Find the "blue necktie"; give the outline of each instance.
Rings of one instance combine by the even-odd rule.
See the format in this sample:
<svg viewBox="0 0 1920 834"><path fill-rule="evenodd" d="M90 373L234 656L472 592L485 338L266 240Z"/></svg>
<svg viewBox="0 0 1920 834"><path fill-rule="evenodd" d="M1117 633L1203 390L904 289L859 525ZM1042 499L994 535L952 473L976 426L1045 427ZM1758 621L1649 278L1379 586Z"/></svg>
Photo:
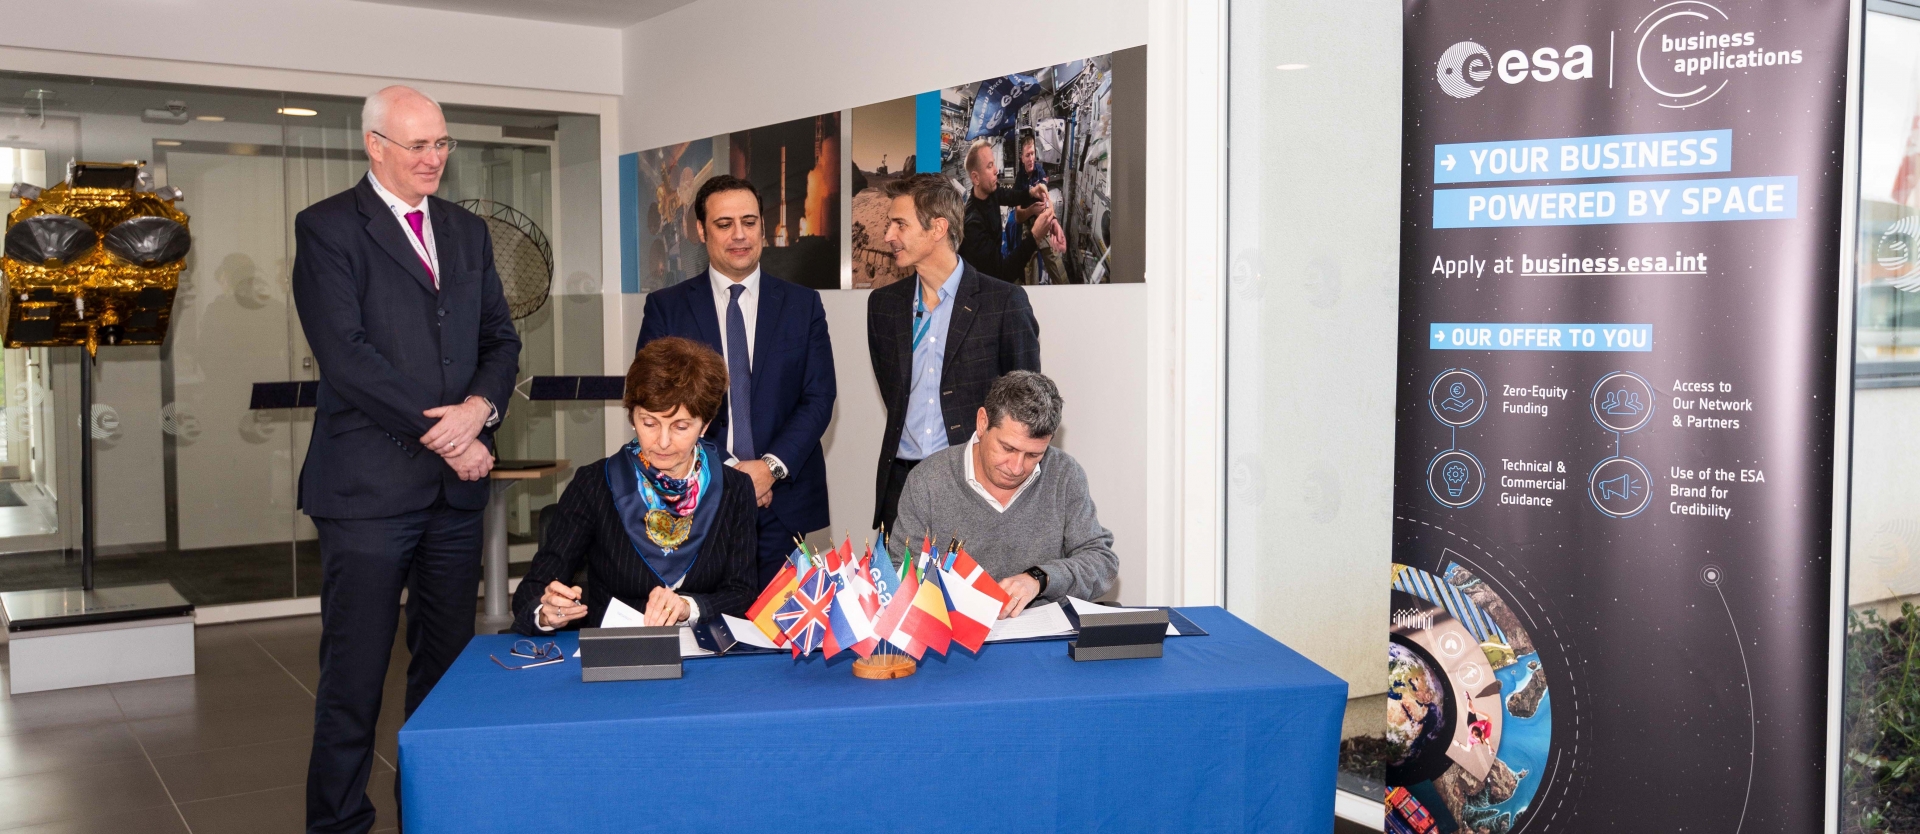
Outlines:
<svg viewBox="0 0 1920 834"><path fill-rule="evenodd" d="M751 422L751 374L747 343L747 330L739 300L746 287L735 282L728 289L730 294L726 319L726 358L728 366L732 427L732 452L738 460L753 460L759 457L755 451Z"/></svg>

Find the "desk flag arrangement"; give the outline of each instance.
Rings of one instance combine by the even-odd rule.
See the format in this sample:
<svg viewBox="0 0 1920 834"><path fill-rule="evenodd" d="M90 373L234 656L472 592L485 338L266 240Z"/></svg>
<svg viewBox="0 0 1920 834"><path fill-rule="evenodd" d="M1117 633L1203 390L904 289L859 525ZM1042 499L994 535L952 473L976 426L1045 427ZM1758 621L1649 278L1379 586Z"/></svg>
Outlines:
<svg viewBox="0 0 1920 834"><path fill-rule="evenodd" d="M822 555L801 544L747 612L747 616L775 645L788 647L796 658L820 649L828 658L848 649L863 658L876 654L903 653L919 660L928 649L944 655L954 642L977 654L1008 598L996 580L975 562L957 541L940 552L927 537L917 557L905 553L897 570L883 543L878 559L870 544L856 560L850 538Z"/></svg>

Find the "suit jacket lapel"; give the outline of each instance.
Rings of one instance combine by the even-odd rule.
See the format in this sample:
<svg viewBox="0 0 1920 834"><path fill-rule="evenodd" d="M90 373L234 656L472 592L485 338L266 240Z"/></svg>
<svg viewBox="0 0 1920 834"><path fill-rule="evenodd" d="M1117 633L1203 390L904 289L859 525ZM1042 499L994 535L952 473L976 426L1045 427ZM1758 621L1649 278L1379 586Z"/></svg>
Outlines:
<svg viewBox="0 0 1920 834"><path fill-rule="evenodd" d="M436 198L428 198L435 203L430 213L430 221L433 231L435 245L434 249L439 262L441 285L445 285L445 273L458 270L460 265L457 261L460 251L457 233L451 219L452 203Z"/></svg>
<svg viewBox="0 0 1920 834"><path fill-rule="evenodd" d="M430 293L437 292L434 284L419 256L405 236L410 233L403 229L391 210L374 192L370 183L363 179L356 187L360 210L368 219L366 229L378 245ZM437 235L440 229L437 223L435 229ZM436 210L435 215L445 214Z"/></svg>
<svg viewBox="0 0 1920 834"><path fill-rule="evenodd" d="M959 349L975 319L977 303L976 298L982 280L970 265L963 270L959 286L951 303L955 305L950 318L942 365L942 378L943 386L947 384Z"/></svg>
<svg viewBox="0 0 1920 834"><path fill-rule="evenodd" d="M910 274L896 283L907 286L909 292L903 297L905 306L897 306L893 314L900 323L890 335L896 345L894 349L900 401L903 405L912 386L913 376L913 341L915 294L921 291L918 275Z"/></svg>
<svg viewBox="0 0 1920 834"><path fill-rule="evenodd" d="M685 295L689 310L701 338L712 348L724 356L724 342L721 325L716 312L715 295L712 288L710 272L703 272L687 282L691 285Z"/></svg>
<svg viewBox="0 0 1920 834"><path fill-rule="evenodd" d="M761 276L754 328L754 361L750 364L756 378L763 363L758 361L777 349L778 335L776 331L786 299L786 289L779 281L768 276L763 272ZM770 399L774 385L754 385L751 393L755 407L763 403L771 404ZM756 419L756 435L763 422Z"/></svg>

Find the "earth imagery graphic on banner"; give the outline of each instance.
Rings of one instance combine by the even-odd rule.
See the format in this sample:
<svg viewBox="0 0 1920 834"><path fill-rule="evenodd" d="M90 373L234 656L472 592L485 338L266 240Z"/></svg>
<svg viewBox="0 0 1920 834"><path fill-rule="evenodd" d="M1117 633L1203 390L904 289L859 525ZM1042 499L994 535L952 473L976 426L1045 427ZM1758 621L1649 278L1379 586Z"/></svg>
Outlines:
<svg viewBox="0 0 1920 834"><path fill-rule="evenodd" d="M1552 708L1546 680L1529 636L1505 601L1468 568L1445 557L1440 576L1409 565L1393 564L1392 638L1388 648L1388 742L1395 748L1388 761L1387 831L1414 834L1451 830L1506 834L1529 805L1542 782L1551 742Z"/></svg>

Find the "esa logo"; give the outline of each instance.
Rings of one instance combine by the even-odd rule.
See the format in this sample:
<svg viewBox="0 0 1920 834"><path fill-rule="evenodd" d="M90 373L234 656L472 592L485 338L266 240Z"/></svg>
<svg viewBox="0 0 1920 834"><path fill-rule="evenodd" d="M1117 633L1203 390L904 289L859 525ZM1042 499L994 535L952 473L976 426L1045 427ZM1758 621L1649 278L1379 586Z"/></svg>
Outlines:
<svg viewBox="0 0 1920 834"><path fill-rule="evenodd" d="M1585 44L1575 44L1562 51L1552 47L1541 47L1529 53L1517 49L1505 51L1496 63L1484 47L1472 41L1462 41L1448 48L1439 59L1436 78L1443 91L1454 98L1470 98L1481 92L1494 75L1510 86L1530 79L1541 82L1590 79L1594 73L1592 48Z"/></svg>

